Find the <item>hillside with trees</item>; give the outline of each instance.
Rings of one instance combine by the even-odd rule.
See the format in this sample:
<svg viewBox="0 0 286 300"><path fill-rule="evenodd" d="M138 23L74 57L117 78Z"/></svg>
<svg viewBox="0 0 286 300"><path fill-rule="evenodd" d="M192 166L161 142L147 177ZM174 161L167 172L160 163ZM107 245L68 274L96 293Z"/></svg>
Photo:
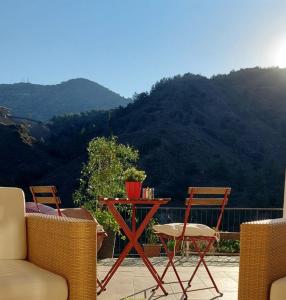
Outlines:
<svg viewBox="0 0 286 300"><path fill-rule="evenodd" d="M155 187L156 195L173 197L172 205L183 205L188 186L209 186L216 185L231 186L233 190L230 205L244 207L282 207L284 176L286 161L286 70L253 68L216 76L210 79L197 75L189 74L161 80L154 85L150 91L136 96L128 106L108 111L93 111L76 115L54 118L49 124L51 136L35 148L45 153L47 160L53 162L47 170L43 170L42 176L30 177L30 183L55 184L61 190L65 206L71 206L71 194L77 188L82 164L87 158L86 148L89 141L96 136L118 136L120 143L129 144L138 149L140 154L139 167L145 170L148 175L144 185Z"/></svg>
<svg viewBox="0 0 286 300"><path fill-rule="evenodd" d="M29 118L42 121L46 121L54 116L68 114L84 112L95 109L98 110L105 110L121 106L125 106L129 100L124 98L110 90L92 81L86 79L78 78L79 79L74 79L54 85L43 85L27 83L5 84L0 84L0 106L5 106L9 108L13 115Z"/></svg>
<svg viewBox="0 0 286 300"><path fill-rule="evenodd" d="M37 141L31 137L28 128L24 125L6 125L0 124L0 141L1 149L0 162L1 166L0 173L0 186L19 186L28 191L28 187L35 179L40 177L57 167L57 161L51 156L47 154L46 149L43 149Z"/></svg>

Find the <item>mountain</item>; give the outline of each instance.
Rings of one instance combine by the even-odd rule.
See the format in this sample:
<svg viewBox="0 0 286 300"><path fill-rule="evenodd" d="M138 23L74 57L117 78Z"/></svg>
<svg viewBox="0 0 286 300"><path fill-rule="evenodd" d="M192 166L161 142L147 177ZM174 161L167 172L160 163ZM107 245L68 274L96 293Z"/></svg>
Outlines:
<svg viewBox="0 0 286 300"><path fill-rule="evenodd" d="M5 84L0 84L0 106L4 106L10 109L13 115L30 118L37 120L46 121L54 116L66 114L77 113L92 110L105 110L128 104L128 99L126 99L106 88L92 81L86 79L78 78L79 79L74 79L54 85L43 85L27 83Z"/></svg>
<svg viewBox="0 0 286 300"><path fill-rule="evenodd" d="M164 196L171 195L177 199L184 199L187 186L209 186L216 185L231 186L233 190L230 204L234 206L281 206L281 201L283 197L283 174L286 163L286 123L285 112L286 106L285 71L279 73L282 81L268 80L276 74L275 70L261 70L246 70L236 73L244 77L244 83L234 78L232 73L223 80L217 78L209 79L199 76L188 74L170 79L163 80L155 85L149 94L142 94L134 104L130 105L124 110L118 110L112 119L113 133L119 136L121 141L130 143L138 148L142 156L141 164L143 168L147 170L149 177L148 185L154 185L159 194ZM252 72L256 74L256 82L251 84ZM265 72L269 75L265 78L260 74Z"/></svg>
<svg viewBox="0 0 286 300"><path fill-rule="evenodd" d="M149 93L139 94L134 101L125 108L116 109L109 113L96 112L56 119L50 128L52 135L47 145L55 156L66 160L69 171L71 160L76 160L80 153L84 159L86 144L91 138L100 135L117 135L121 142L133 145L140 150L140 166L147 171L148 176L145 185L154 186L158 196L170 196L176 200L172 203L182 205L188 186L192 185L197 186L222 185L231 186L233 190L230 205L234 206L281 207L283 196L284 170L286 163L286 70L253 68L242 70L225 75L216 76L210 79L201 76L190 74L162 80L155 84ZM57 181L57 171L53 172L55 182L61 183L65 167L61 166L59 180ZM64 136L64 143L56 144L57 139ZM69 185L75 188L77 182L71 179ZM74 179L80 175L76 172Z"/></svg>
<svg viewBox="0 0 286 300"><path fill-rule="evenodd" d="M29 176L29 184L56 184L62 193L64 206L72 206L71 195L77 185L82 164L86 159L86 146L89 140L97 136L117 135L120 142L135 146L140 152L140 167L146 170L148 176L145 185L155 187L155 195L173 197L172 205L183 206L188 186L231 186L233 189L229 206L244 207L281 207L283 198L284 172L286 162L286 69L269 69L251 68L216 76L209 79L199 75L189 74L160 80L152 87L151 91L137 95L127 107L122 107L108 111L95 111L74 115L54 118L48 125L50 134L45 141L34 146L37 152L46 156L49 167L43 170L40 176ZM18 168L7 161L5 162L12 168Z"/></svg>
<svg viewBox="0 0 286 300"><path fill-rule="evenodd" d="M27 191L29 186L33 180L42 176L47 172L55 169L57 165L57 161L47 154L29 134L28 128L24 125L3 125L1 122L0 127L0 141L1 149L0 162L1 166L0 173L0 186L19 186L23 188Z"/></svg>

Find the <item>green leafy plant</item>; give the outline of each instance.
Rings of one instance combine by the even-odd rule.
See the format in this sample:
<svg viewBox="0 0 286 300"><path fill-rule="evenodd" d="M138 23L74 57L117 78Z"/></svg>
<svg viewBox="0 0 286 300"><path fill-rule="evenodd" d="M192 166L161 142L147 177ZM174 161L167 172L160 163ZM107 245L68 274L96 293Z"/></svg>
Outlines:
<svg viewBox="0 0 286 300"><path fill-rule="evenodd" d="M179 240L172 239L168 240L166 244L169 251L174 251L176 245L176 253L181 253L182 249L182 241L180 240Z"/></svg>
<svg viewBox="0 0 286 300"><path fill-rule="evenodd" d="M238 240L220 240L216 245L216 251L220 253L239 253L240 251L240 241Z"/></svg>
<svg viewBox="0 0 286 300"><path fill-rule="evenodd" d="M158 244L159 242L159 238L155 233L153 227L154 225L158 224L158 222L155 218L151 219L146 229L146 236L147 244Z"/></svg>
<svg viewBox="0 0 286 300"><path fill-rule="evenodd" d="M103 228L106 231L111 231L120 236L123 241L127 238L121 233L119 224L116 221L113 216L107 209L103 208L95 207L97 206L93 203L88 203L88 202L84 204L85 208L90 211L92 215ZM118 208L119 211L125 211L129 217L131 214L131 209L129 205L120 205Z"/></svg>
<svg viewBox="0 0 286 300"><path fill-rule="evenodd" d="M168 240L167 243L167 247L169 251L174 251L175 244L175 240L171 239L173 240Z"/></svg>
<svg viewBox="0 0 286 300"><path fill-rule="evenodd" d="M92 214L96 219L100 225L102 225L105 231L109 231L110 230L120 235L121 235L120 228L120 227L116 221L113 216L109 211L105 210L99 210L99 209L95 211Z"/></svg>
<svg viewBox="0 0 286 300"><path fill-rule="evenodd" d="M118 143L117 138L115 137L108 138L100 137L90 141L87 149L88 153L88 160L82 169L79 188L74 193L73 197L75 204L80 205L88 202L91 203L97 203L97 201L100 196L111 197L122 197L125 193L123 177L123 173L128 169L132 167L134 163L138 160L139 156L138 150L135 149L129 146Z"/></svg>
<svg viewBox="0 0 286 300"><path fill-rule="evenodd" d="M145 180L146 176L146 175L145 171L136 169L135 167L131 167L124 171L123 175L124 181L131 182L143 182Z"/></svg>

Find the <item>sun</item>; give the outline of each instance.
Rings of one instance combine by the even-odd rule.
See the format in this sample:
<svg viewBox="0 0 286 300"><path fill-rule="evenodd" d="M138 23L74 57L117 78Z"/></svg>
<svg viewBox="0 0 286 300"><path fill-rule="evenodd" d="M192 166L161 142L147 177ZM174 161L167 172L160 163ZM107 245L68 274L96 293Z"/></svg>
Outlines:
<svg viewBox="0 0 286 300"><path fill-rule="evenodd" d="M286 68L286 40L280 43L279 44L276 50L275 57L275 65L276 65L281 68Z"/></svg>

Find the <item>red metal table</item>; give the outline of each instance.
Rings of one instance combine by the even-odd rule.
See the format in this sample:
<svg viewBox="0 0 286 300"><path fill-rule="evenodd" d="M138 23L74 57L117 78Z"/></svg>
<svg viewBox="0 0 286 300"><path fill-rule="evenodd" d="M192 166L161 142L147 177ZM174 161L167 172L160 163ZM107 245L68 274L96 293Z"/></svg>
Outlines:
<svg viewBox="0 0 286 300"><path fill-rule="evenodd" d="M141 235L148 224L150 220L155 214L161 205L167 204L171 199L169 198L141 199L111 198L102 198L99 200L101 204L106 205L125 234L129 240L128 244L127 244L114 264L110 270L102 281L98 294L100 294L106 287L108 283L132 248L134 248L142 259L144 263L157 283L166 296L168 294L164 288L161 280L159 275L148 258L145 256L144 251L138 240ZM116 207L117 204L132 204L132 218L131 227L130 229ZM148 205L150 209L141 223L137 229L136 226L136 205Z"/></svg>

